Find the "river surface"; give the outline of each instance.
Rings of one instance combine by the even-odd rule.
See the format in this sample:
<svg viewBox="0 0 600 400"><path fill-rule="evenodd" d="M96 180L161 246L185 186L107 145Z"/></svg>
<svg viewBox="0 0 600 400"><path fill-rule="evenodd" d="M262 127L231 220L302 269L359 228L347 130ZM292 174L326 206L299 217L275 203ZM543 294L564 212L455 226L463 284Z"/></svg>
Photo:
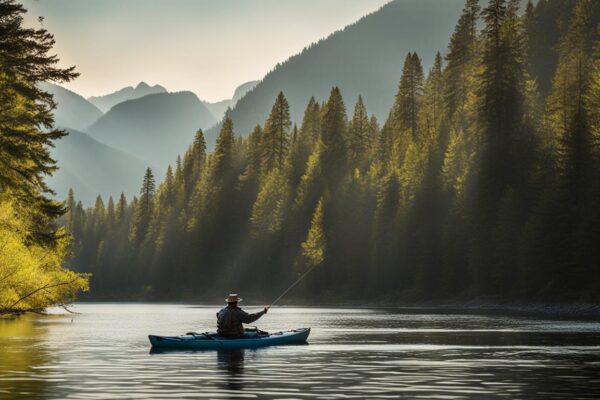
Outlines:
<svg viewBox="0 0 600 400"><path fill-rule="evenodd" d="M84 303L74 306L79 315L26 316L15 319L0 319L0 398L46 398L69 399L146 398L172 399L187 398L374 399L379 398L542 398L600 399L600 321L574 320L498 315L457 314L433 310L403 309L375 309L275 308L256 323L263 330L272 331L300 327L313 327L308 345L273 347L254 350L150 353L148 333L167 335L214 329L216 307L164 304L130 304Z"/></svg>

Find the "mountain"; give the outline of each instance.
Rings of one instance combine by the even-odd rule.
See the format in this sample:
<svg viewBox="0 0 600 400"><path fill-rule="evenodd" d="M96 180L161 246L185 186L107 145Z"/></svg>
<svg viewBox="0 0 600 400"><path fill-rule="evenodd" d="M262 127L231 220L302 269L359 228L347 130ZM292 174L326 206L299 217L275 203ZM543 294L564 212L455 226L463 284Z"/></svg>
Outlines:
<svg viewBox="0 0 600 400"><path fill-rule="evenodd" d="M81 96L69 90L54 84L45 82L39 84L40 88L52 94L58 106L54 112L55 121L55 125L59 127L66 127L81 130L85 129L103 115L103 112L94 105Z"/></svg>
<svg viewBox="0 0 600 400"><path fill-rule="evenodd" d="M96 140L134 155L158 167L157 175L161 176L168 164L172 164L178 155L184 152L193 140L196 131L201 128L206 129L214 125L218 121L194 94L188 91L184 92L151 94L137 99L125 101L114 106L91 126L85 131Z"/></svg>
<svg viewBox="0 0 600 400"><path fill-rule="evenodd" d="M246 93L254 88L259 82L258 80L247 82L239 86L235 89L234 94L232 98L213 103L204 102L205 105L218 120L221 120L223 117L227 108L233 108L239 99L241 99Z"/></svg>
<svg viewBox="0 0 600 400"><path fill-rule="evenodd" d="M150 86L144 82L140 82L136 87L129 86L107 95L101 96L93 96L88 98L89 101L105 113L111 109L115 105L124 101L140 98L149 94L164 93L168 92L165 88L159 85Z"/></svg>
<svg viewBox="0 0 600 400"><path fill-rule="evenodd" d="M299 123L305 107L312 95L320 101L327 98L332 86L339 86L343 94L347 110L350 114L359 94L361 94L370 113L374 113L381 123L386 118L396 93L405 57L408 52L416 51L421 58L426 72L430 67L437 51L444 53L448 41L464 5L464 0L395 0L328 37L307 47L300 53L279 64L253 89L238 101L231 114L237 135L247 135L257 123L264 123L279 91L283 91L289 102L292 119ZM213 145L220 126L216 126L207 133L209 147Z"/></svg>
<svg viewBox="0 0 600 400"><path fill-rule="evenodd" d="M59 170L52 176L46 179L48 183L56 192L57 198L62 199L66 198L69 188L73 188L76 197L86 205L92 205L97 195L101 194L106 202L109 196L118 197L122 191L130 198L138 192L147 163L136 157L101 143L95 140L86 134L72 129L66 129L69 134L56 142L56 147L51 150L53 156L58 162Z"/></svg>

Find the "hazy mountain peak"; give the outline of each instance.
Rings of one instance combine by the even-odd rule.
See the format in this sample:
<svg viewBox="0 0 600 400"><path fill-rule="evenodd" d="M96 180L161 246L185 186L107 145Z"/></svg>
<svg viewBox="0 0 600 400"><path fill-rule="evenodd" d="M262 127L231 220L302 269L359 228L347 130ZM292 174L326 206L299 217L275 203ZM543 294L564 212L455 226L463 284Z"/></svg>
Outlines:
<svg viewBox="0 0 600 400"><path fill-rule="evenodd" d="M143 81L142 81L138 83L138 84L135 88L135 90L141 90L150 88L150 86L146 83Z"/></svg>
<svg viewBox="0 0 600 400"><path fill-rule="evenodd" d="M161 176L167 167L179 154L183 153L193 140L195 132L200 128L206 129L216 123L216 119L194 93L186 91L172 93L162 92L149 94L142 97L127 100L115 105L102 117L97 120L87 131L93 138L115 148L120 149L152 163L158 168L157 175Z"/></svg>
<svg viewBox="0 0 600 400"><path fill-rule="evenodd" d="M150 94L163 93L167 93L167 89L160 85L149 86L146 82L142 81L135 86L128 86L112 93L101 96L91 96L88 100L97 107L104 112L106 112L111 109L115 105L125 101L139 98Z"/></svg>

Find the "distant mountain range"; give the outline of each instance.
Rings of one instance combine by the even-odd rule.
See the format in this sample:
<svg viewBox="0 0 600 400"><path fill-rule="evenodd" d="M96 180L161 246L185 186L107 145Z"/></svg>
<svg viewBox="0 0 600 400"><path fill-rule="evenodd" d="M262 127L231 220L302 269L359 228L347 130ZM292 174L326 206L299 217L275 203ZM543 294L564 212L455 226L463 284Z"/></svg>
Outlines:
<svg viewBox="0 0 600 400"><path fill-rule="evenodd" d="M141 81L136 87L130 86L105 96L92 97L88 100L69 90L51 83L40 84L43 89L53 94L58 106L54 113L56 126L67 130L71 135L59 141L53 153L61 170L49 181L57 193L57 198L64 198L70 186L74 189L78 198L90 205L98 194L118 194L122 191L129 195L137 194L146 165L152 167L158 179L162 178L168 164L173 164L177 156L185 151L199 128L206 129L216 124L222 117L228 107L232 107L246 92L256 85L257 81L244 84L237 88L232 99L211 103L201 101L191 92L170 93L160 85L151 86ZM120 177L113 165L125 167ZM90 101L90 99L108 112L105 113Z"/></svg>
<svg viewBox="0 0 600 400"><path fill-rule="evenodd" d="M105 202L111 194L114 198L122 192L130 199L138 192L145 169L148 165L147 162L122 151L103 144L84 133L73 129L67 129L68 135L56 142L56 147L51 150L53 157L58 160L59 170L52 176L47 179L48 183L56 192L58 199L65 199L68 193L69 188L73 188L77 199L86 205L92 205L97 195L101 194Z"/></svg>
<svg viewBox="0 0 600 400"><path fill-rule="evenodd" d="M87 100L94 105L104 113L110 110L115 105L125 101L140 98L150 94L163 93L168 92L165 88L159 85L150 86L144 82L140 82L136 87L129 86L112 93L106 95L89 97Z"/></svg>
<svg viewBox="0 0 600 400"><path fill-rule="evenodd" d="M178 154L182 154L193 140L195 133L198 129L206 129L214 125L218 121L193 92L183 92L150 94L138 99L130 100L115 105L85 131L96 140L134 155L155 165L158 169L156 173L160 176L165 172L168 164L173 164Z"/></svg>
<svg viewBox="0 0 600 400"><path fill-rule="evenodd" d="M237 103L231 114L236 134L247 135L257 123L264 123L278 92L283 91L290 105L291 116L294 121L300 122L305 107L312 95L321 102L327 98L332 86L339 86L342 92L349 113L360 94L363 98L369 112L374 113L381 123L386 118L396 93L405 57L408 52L416 51L421 58L426 72L431 66L437 50L444 54L450 37L464 5L464 0L395 0L353 24L306 48L299 54L278 65L262 79L260 83ZM216 126L207 133L213 139L220 128Z"/></svg>

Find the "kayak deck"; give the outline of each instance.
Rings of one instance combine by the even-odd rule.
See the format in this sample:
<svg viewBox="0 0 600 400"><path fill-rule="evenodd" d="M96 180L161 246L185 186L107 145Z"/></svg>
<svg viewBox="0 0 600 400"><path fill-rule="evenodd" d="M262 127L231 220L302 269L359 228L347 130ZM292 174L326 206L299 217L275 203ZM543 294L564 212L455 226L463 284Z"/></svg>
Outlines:
<svg viewBox="0 0 600 400"><path fill-rule="evenodd" d="M294 330L270 333L259 331L246 331L243 337L239 338L231 339L219 336L216 332L198 333L175 336L167 336L149 335L149 339L153 348L188 349L217 349L256 348L269 346L299 344L305 343L310 333L310 328L299 328Z"/></svg>

